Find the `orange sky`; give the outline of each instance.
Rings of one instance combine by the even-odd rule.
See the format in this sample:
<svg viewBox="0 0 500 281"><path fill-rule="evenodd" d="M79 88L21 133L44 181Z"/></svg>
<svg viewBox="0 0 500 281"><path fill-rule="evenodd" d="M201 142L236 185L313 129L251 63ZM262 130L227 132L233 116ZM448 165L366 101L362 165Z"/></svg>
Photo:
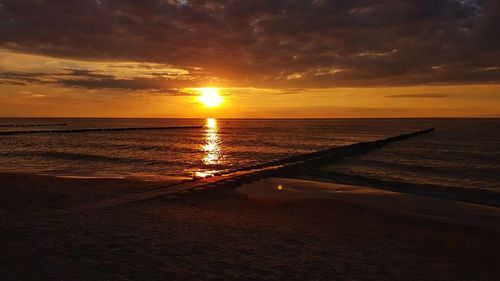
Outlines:
<svg viewBox="0 0 500 281"><path fill-rule="evenodd" d="M233 117L240 118L263 117L277 118L296 117L489 117L500 116L500 0L445 0L439 1L397 0L372 1L366 0L339 1L333 0L273 1L185 0L27 1L8 0L0 2L0 116L53 117ZM217 87L225 101L221 106L208 108L199 103L195 87Z"/></svg>
<svg viewBox="0 0 500 281"><path fill-rule="evenodd" d="M266 88L232 87L223 83L207 83L207 86L220 86L219 93L226 99L220 107L207 108L197 100L198 91L187 88L178 89L184 94L172 95L168 92L125 89L90 89L61 85L52 81L57 76L62 76L66 68L89 69L97 69L102 75L108 74L125 79L129 77L145 76L150 75L150 69L141 68L137 62L98 62L61 59L35 55L29 55L3 50L0 55L0 69L5 72L21 71L25 73L49 72L53 74L39 79L46 82L28 83L21 85L13 83L0 85L0 115L4 117L14 116L39 117L213 117L248 118L256 117L269 118L303 117L307 118L338 117L344 118L373 117L485 117L500 116L500 86L495 84L486 84L382 87L342 87L289 89L285 88ZM172 69L158 64L157 70L184 73L183 69ZM129 68L118 68L117 65L133 65ZM187 70L184 75L190 75Z"/></svg>

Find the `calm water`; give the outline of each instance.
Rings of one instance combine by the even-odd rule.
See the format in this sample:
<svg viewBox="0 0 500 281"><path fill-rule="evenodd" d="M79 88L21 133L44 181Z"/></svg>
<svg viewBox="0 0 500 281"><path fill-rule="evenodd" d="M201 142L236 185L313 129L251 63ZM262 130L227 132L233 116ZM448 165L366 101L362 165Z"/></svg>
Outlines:
<svg viewBox="0 0 500 281"><path fill-rule="evenodd" d="M70 128L164 126L203 125L203 129L160 131L94 132L90 133L0 136L0 171L67 176L100 177L135 177L147 179L180 180L188 178L198 173L208 173L275 160L289 156L362 141L372 140L435 126L437 132L391 145L372 153L347 160L331 168L339 172L413 183L427 183L468 188L473 187L500 190L500 119L322 119L318 120L208 119L0 119L0 124L18 123L67 123ZM31 128L16 128L0 127L0 131L13 130L27 130Z"/></svg>

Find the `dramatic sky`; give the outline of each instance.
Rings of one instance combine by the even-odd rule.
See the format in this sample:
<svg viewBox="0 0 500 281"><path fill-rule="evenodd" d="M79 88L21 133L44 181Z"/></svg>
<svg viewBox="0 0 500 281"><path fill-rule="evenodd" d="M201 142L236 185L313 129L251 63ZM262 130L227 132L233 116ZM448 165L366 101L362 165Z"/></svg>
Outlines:
<svg viewBox="0 0 500 281"><path fill-rule="evenodd" d="M221 1L205 0L0 0L0 116L201 117L419 117L460 116L479 117L500 116L500 0L231 0ZM218 87L226 102L221 107L209 109L199 104L196 97L198 87Z"/></svg>

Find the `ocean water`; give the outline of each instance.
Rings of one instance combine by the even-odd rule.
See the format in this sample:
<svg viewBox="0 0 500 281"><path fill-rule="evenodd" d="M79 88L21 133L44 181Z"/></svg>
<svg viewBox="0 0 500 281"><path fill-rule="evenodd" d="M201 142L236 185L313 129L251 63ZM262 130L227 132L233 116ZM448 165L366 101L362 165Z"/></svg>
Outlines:
<svg viewBox="0 0 500 281"><path fill-rule="evenodd" d="M67 134L45 134L0 136L0 172L6 172L85 177L117 177L177 181L190 178L194 175L212 173L271 161L295 155L327 148L383 138L403 133L435 127L435 132L390 145L370 153L351 158L329 167L337 172L418 184L422 183L467 188L480 188L500 191L500 119L9 119L0 119L0 124L32 124L67 123L67 127L0 127L0 131L41 129L122 127L163 126L182 126L201 125L202 129L150 131L91 132Z"/></svg>

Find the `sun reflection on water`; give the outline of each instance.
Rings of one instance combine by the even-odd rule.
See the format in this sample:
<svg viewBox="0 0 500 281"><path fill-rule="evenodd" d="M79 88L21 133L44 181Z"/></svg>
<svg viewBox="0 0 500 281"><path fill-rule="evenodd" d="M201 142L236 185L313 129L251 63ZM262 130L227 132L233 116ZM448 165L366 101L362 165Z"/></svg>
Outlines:
<svg viewBox="0 0 500 281"><path fill-rule="evenodd" d="M220 136L219 138L217 119L213 118L207 118L206 123L205 144L203 146L203 151L206 152L202 162L206 165L214 165L219 164L221 156L220 141Z"/></svg>

